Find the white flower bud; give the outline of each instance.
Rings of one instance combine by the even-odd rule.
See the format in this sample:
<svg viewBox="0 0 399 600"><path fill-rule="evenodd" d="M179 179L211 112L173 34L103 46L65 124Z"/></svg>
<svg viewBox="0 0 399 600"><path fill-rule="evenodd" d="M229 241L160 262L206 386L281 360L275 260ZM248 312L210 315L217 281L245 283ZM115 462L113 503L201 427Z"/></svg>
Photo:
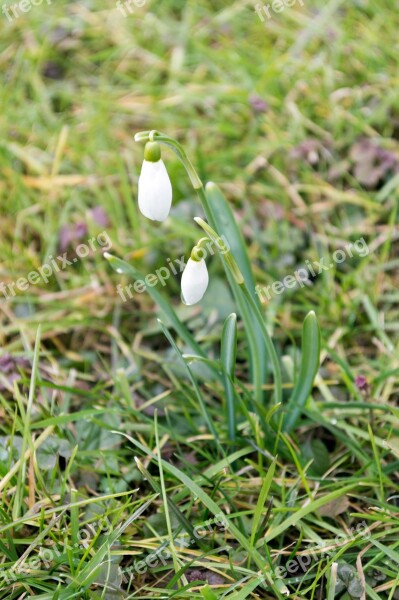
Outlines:
<svg viewBox="0 0 399 600"><path fill-rule="evenodd" d="M168 217L172 202L172 186L165 166L160 156L159 144L155 142L150 142L146 146L142 168L138 184L138 200L139 208L143 215L152 220L157 221L163 221Z"/></svg>
<svg viewBox="0 0 399 600"><path fill-rule="evenodd" d="M200 259L199 261L189 258L181 279L182 300L187 305L192 305L200 301L204 295L208 286L209 278L207 267L204 259Z"/></svg>

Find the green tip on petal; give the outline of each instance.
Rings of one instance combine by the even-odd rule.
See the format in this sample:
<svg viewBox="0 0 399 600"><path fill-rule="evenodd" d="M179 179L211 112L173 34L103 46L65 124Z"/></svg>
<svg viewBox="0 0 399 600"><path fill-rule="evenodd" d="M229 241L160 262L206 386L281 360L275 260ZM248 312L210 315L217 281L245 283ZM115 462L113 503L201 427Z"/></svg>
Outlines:
<svg viewBox="0 0 399 600"><path fill-rule="evenodd" d="M201 258L198 254L199 249L196 245L192 250L190 256L190 258L196 262L198 262L202 259Z"/></svg>
<svg viewBox="0 0 399 600"><path fill-rule="evenodd" d="M191 259L197 262L199 262L203 257L203 253L201 253L203 247L208 243L210 243L210 239L207 237L202 237L198 242L193 248L191 254Z"/></svg>
<svg viewBox="0 0 399 600"><path fill-rule="evenodd" d="M154 141L155 142L147 142L145 146L144 155L144 160L155 163L159 161L161 158L161 148L159 143Z"/></svg>

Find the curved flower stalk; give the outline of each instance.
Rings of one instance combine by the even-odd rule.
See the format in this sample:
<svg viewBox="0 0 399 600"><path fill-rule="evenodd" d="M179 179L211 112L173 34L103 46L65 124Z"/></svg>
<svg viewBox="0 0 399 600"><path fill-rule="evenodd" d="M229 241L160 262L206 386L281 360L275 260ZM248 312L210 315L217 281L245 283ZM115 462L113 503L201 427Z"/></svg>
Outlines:
<svg viewBox="0 0 399 600"><path fill-rule="evenodd" d="M226 245L222 238L218 235L214 229L199 217L195 217L194 220L207 234L214 244L218 250L225 258L226 264L228 268L235 280L237 284L241 285L244 284L244 279L242 274L238 266L229 249ZM206 240L208 238L202 238ZM199 243L201 243L201 239Z"/></svg>
<svg viewBox="0 0 399 600"><path fill-rule="evenodd" d="M204 187L203 186L202 182L198 176L192 164L181 145L177 141L170 137L155 130L147 131L137 133L134 138L136 142L152 142L156 141L160 144L163 144L169 147L175 152L187 171L194 189L198 190Z"/></svg>
<svg viewBox="0 0 399 600"><path fill-rule="evenodd" d="M139 208L143 215L152 220L162 222L168 217L172 202L172 186L165 166L161 158L161 154L160 145L156 142L149 141L146 145L144 153L144 159L138 185L138 200Z"/></svg>
<svg viewBox="0 0 399 600"><path fill-rule="evenodd" d="M198 303L203 297L207 289L209 282L209 277L205 259L201 253L203 244L209 242L208 238L202 238L192 250L191 255L183 272L181 281L182 301L187 305L192 305Z"/></svg>

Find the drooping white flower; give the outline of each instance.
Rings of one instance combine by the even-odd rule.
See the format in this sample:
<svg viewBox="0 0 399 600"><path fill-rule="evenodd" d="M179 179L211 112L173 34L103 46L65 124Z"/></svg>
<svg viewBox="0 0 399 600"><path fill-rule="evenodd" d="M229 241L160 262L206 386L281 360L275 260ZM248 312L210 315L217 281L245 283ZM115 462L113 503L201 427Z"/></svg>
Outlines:
<svg viewBox="0 0 399 600"><path fill-rule="evenodd" d="M172 202L172 187L165 165L161 158L160 147L157 142L148 142L145 147L144 158L141 172L138 183L138 200L139 208L143 215L152 220L157 221L163 221L168 217Z"/></svg>
<svg viewBox="0 0 399 600"><path fill-rule="evenodd" d="M181 281L182 299L186 305L192 305L200 301L204 295L208 286L209 278L207 267L204 259L196 260L190 257L183 272Z"/></svg>

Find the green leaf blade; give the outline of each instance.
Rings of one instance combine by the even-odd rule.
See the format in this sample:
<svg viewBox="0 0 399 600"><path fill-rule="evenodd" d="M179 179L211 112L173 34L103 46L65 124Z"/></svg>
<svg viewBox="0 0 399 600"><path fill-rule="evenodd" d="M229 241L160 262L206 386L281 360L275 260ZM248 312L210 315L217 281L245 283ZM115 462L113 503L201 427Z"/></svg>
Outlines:
<svg viewBox="0 0 399 600"><path fill-rule="evenodd" d="M299 417L311 392L316 374L318 370L320 362L320 349L321 345L319 325L314 311L310 311L306 317L303 324L302 339L302 358L298 378L292 394L287 406L287 413L284 421L283 430L288 433L294 428Z"/></svg>

